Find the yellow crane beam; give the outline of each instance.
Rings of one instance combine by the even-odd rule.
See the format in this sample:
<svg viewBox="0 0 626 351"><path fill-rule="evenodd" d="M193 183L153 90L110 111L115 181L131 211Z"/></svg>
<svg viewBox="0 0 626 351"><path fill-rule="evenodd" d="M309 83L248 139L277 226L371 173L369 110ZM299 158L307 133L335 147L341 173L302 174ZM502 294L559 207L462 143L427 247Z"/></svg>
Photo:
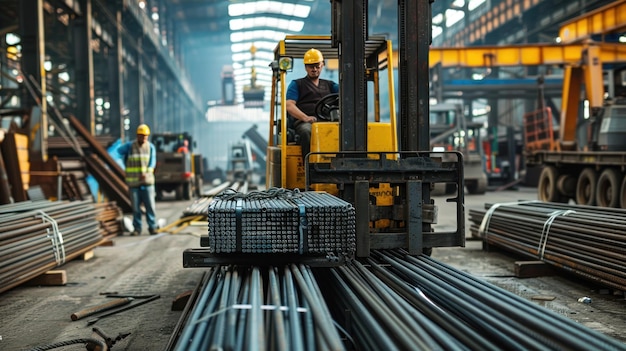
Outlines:
<svg viewBox="0 0 626 351"><path fill-rule="evenodd" d="M602 63L609 63L626 62L626 45L618 43L593 43L551 44L516 44L501 46L444 47L431 47L429 51L429 64L430 68L439 64L443 67L493 67L547 65L568 65L577 66L581 64L585 53L589 47L599 47L598 57Z"/></svg>
<svg viewBox="0 0 626 351"><path fill-rule="evenodd" d="M581 41L589 38L593 35L614 33L626 30L626 0L619 0L600 8L582 15L562 24L559 30L559 37L562 43L572 43Z"/></svg>

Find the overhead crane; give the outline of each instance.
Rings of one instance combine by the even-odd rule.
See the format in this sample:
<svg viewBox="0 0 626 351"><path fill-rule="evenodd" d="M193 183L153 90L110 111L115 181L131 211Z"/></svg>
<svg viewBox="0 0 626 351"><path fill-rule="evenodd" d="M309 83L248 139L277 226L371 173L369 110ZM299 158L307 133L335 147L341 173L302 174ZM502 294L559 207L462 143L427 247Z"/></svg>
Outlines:
<svg viewBox="0 0 626 351"><path fill-rule="evenodd" d="M619 0L595 10L591 11L564 23L560 26L559 33L560 42L565 44L570 43L579 42L597 35L604 36L615 33L623 33L626 29L626 0Z"/></svg>
<svg viewBox="0 0 626 351"><path fill-rule="evenodd" d="M619 63L626 62L626 48L624 44L599 42L587 42L585 43L557 44L548 43L526 44L492 45L465 47L432 47L429 51L429 67L433 68L439 65L443 67L473 68L494 67L515 67L549 65L560 65L581 66L588 50L598 50L596 55L602 63Z"/></svg>

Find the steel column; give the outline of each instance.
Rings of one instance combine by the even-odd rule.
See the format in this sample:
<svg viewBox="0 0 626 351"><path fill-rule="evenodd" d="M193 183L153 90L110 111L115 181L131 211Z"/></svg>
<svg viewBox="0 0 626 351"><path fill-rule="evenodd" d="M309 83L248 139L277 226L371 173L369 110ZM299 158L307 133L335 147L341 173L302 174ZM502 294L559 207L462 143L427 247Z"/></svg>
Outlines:
<svg viewBox="0 0 626 351"><path fill-rule="evenodd" d="M93 135L95 135L95 102L93 52L91 47L92 37L92 11L91 0L85 0L80 2L82 16L75 19L73 23L73 34L75 38L74 45L74 57L76 64L75 73L77 104L76 109L77 117L90 132Z"/></svg>
<svg viewBox="0 0 626 351"><path fill-rule="evenodd" d="M19 2L20 26L19 25L20 32L22 51L21 65L23 74L26 75L23 79L28 80L32 78L41 88L41 96L46 96L46 80L42 78L45 56L45 38L43 4L43 0L27 0ZM35 97L26 91L22 96L22 107L26 109L40 105L39 126L34 123L36 119L31 119L29 129L37 130L35 140L31 139L32 145L29 155L32 161L39 159L45 161L47 158L47 148L46 144L48 127L47 124L47 99L41 99L37 102Z"/></svg>
<svg viewBox="0 0 626 351"><path fill-rule="evenodd" d="M341 102L340 107L342 121L340 131L340 151L367 151L367 113L365 69L364 55L365 41L367 37L366 30L367 0L360 1L346 1L340 2L342 18L340 18L339 53L339 64L341 68L341 73L339 81Z"/></svg>

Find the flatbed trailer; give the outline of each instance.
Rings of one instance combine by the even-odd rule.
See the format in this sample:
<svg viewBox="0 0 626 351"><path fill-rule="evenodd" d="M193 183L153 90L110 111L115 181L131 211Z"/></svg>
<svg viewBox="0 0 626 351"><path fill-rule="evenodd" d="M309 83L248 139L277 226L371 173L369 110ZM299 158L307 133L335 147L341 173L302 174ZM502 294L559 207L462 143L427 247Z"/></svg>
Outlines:
<svg viewBox="0 0 626 351"><path fill-rule="evenodd" d="M539 178L538 189L539 199L550 202L568 202L571 198L578 204L611 207L626 208L626 152L614 151L561 151L536 150L526 152L525 156L527 167L543 167Z"/></svg>

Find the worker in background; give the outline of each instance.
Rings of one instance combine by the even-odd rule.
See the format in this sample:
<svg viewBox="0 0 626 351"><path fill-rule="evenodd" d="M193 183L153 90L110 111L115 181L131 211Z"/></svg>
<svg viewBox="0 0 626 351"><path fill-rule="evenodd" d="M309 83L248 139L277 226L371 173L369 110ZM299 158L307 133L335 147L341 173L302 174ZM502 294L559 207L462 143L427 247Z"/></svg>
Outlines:
<svg viewBox="0 0 626 351"><path fill-rule="evenodd" d="M156 164L156 150L154 145L148 140L150 133L149 127L145 124L140 124L137 129L137 135L136 140L123 144L118 148L118 152L123 158L125 162L126 182L129 187L133 213L133 231L130 235L140 235L142 230L142 214L141 205L143 204L145 208L147 225L151 235L157 234L158 225L156 221L155 208L155 180L154 171Z"/></svg>
<svg viewBox="0 0 626 351"><path fill-rule="evenodd" d="M303 162L305 157L310 151L310 141L311 137L312 123L317 121L317 116L315 116L315 107L318 101L330 93L339 93L339 85L335 82L320 78L324 64L324 59L322 53L316 49L312 48L304 54L304 63L307 75L299 79L293 80L288 87L286 95L286 105L289 116L292 120L295 131L298 136L302 150Z"/></svg>
<svg viewBox="0 0 626 351"><path fill-rule="evenodd" d="M183 143L177 150L177 152L182 153L188 153L189 151L188 147L189 143L187 139L185 139L184 138Z"/></svg>

